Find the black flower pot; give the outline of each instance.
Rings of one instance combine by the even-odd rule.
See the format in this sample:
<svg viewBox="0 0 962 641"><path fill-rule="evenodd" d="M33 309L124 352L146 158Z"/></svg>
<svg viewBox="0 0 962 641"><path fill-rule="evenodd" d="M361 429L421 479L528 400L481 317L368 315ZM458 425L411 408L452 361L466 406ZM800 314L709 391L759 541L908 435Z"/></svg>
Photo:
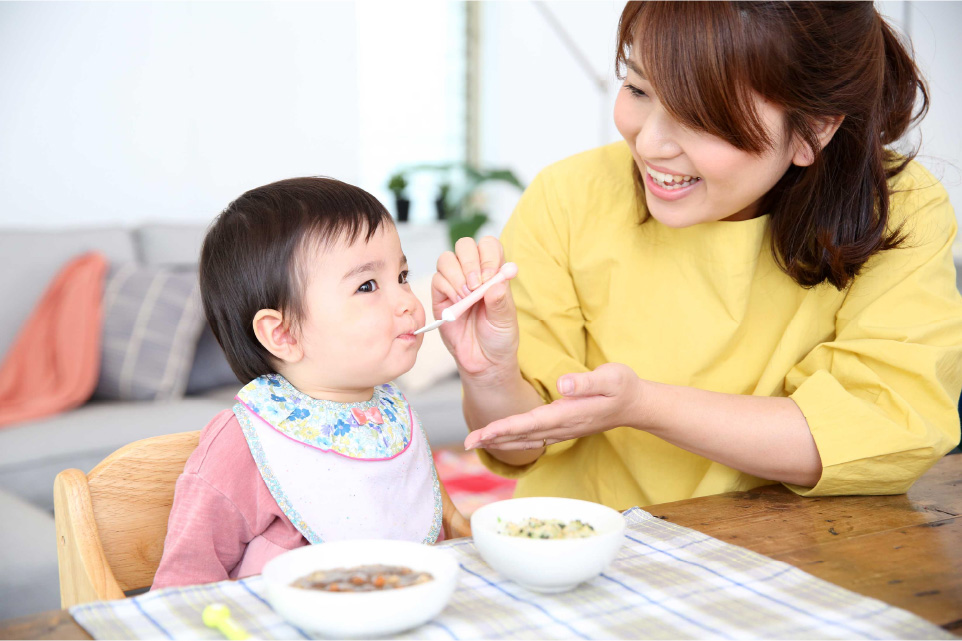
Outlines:
<svg viewBox="0 0 962 641"><path fill-rule="evenodd" d="M405 198L396 198L396 204L397 222L405 222L409 220L410 200Z"/></svg>

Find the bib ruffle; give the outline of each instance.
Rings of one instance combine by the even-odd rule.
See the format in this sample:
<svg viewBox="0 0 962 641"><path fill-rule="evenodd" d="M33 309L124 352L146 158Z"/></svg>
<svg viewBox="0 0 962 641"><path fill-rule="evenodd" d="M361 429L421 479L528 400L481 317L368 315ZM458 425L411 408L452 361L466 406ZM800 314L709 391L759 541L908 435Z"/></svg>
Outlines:
<svg viewBox="0 0 962 641"><path fill-rule="evenodd" d="M368 401L357 403L344 403L315 399L297 390L280 374L268 374L253 380L238 392L236 399L252 413L287 437L320 450L359 460L383 460L396 457L407 449L412 439L413 419L401 392L394 384L388 383L375 387L372 398Z"/></svg>

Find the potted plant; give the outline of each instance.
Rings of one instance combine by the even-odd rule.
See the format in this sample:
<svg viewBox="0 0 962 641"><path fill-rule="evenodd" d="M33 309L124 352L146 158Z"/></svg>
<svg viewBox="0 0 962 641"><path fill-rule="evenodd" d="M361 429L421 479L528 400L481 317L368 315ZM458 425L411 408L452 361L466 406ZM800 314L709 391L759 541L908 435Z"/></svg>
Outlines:
<svg viewBox="0 0 962 641"><path fill-rule="evenodd" d="M437 216L437 220L442 221L447 219L450 217L451 205L448 200L450 195L451 187L450 183L443 181L439 187L438 195L435 201Z"/></svg>
<svg viewBox="0 0 962 641"><path fill-rule="evenodd" d="M465 163L456 166L465 177L465 189L454 210L456 215L452 216L448 219L449 235L452 248L461 237L474 237L482 226L489 220L487 213L483 196L479 189L482 184L489 182L505 182L512 185L521 191L525 187L510 169L479 169Z"/></svg>
<svg viewBox="0 0 962 641"><path fill-rule="evenodd" d="M398 222L405 222L409 219L410 204L410 200L408 199L405 191L408 185L408 182L403 173L396 173L390 177L388 184L388 189L393 193L395 201L397 218Z"/></svg>
<svg viewBox="0 0 962 641"><path fill-rule="evenodd" d="M439 173L442 177L436 202L438 219L446 221L452 247L460 237L474 237L478 231L489 219L478 188L485 182L505 182L523 190L524 186L510 169L478 169L466 163L456 163L430 164L411 167L408 171L425 171Z"/></svg>

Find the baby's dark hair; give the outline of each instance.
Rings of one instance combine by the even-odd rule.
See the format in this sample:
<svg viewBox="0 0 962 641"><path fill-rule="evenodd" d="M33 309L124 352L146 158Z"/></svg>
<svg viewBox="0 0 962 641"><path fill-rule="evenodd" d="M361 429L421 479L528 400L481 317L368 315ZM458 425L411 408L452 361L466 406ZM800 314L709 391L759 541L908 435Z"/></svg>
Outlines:
<svg viewBox="0 0 962 641"><path fill-rule="evenodd" d="M233 201L211 224L204 240L200 263L200 288L206 317L235 375L243 383L276 371L273 357L256 338L253 327L254 316L261 308L281 311L288 326L295 332L304 315L303 298L308 283L304 263L310 249L328 247L342 240L352 243L361 238L369 241L382 225L393 224L389 213L375 197L362 189L334 179L318 177L307 177L284 180L250 190Z"/></svg>

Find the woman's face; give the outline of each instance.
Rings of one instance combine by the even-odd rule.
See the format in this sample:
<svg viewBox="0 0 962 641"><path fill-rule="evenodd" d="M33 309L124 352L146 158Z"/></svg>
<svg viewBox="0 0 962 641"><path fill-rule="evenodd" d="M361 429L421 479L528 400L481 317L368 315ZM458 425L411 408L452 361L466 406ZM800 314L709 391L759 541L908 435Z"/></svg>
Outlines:
<svg viewBox="0 0 962 641"><path fill-rule="evenodd" d="M778 107L759 99L757 103L758 114L775 143L774 148L759 155L741 150L713 135L688 128L669 115L646 79L638 61L629 59L626 79L616 99L614 117L617 128L628 143L643 178L648 209L652 216L665 225L678 228L718 220L747 220L760 215L759 201L781 178L792 163L797 151L784 131L784 115Z"/></svg>

